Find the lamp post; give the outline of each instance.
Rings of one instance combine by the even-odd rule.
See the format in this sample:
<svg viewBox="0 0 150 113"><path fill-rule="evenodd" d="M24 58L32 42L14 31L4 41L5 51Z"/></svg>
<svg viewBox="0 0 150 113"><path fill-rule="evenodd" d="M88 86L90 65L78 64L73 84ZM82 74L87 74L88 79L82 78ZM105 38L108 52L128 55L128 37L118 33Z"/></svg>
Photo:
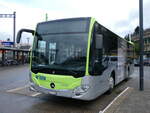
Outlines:
<svg viewBox="0 0 150 113"><path fill-rule="evenodd" d="M140 87L139 85L139 90L142 91L144 90L144 78L143 63L143 59L144 49L144 45L143 41L144 43L143 38L143 0L139 0L139 21L140 27L139 31L140 39L140 68L139 79L139 83Z"/></svg>

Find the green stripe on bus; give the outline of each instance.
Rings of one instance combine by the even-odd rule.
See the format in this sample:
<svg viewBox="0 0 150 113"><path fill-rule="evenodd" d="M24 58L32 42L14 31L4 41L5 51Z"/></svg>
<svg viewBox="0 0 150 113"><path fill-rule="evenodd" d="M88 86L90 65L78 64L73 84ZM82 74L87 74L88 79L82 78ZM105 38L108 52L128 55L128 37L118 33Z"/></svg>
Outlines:
<svg viewBox="0 0 150 113"><path fill-rule="evenodd" d="M89 30L88 38L88 42L87 53L86 66L86 73L84 74L89 75L89 70L88 72L89 68L89 59L90 47L91 37L92 33L92 29L95 22L95 19L93 18L91 18Z"/></svg>
<svg viewBox="0 0 150 113"><path fill-rule="evenodd" d="M51 83L54 83L55 84L55 88L53 88L53 89L58 90L68 90L75 89L75 88L80 86L81 84L81 82L82 78L75 78L71 76L63 75L59 75L40 73L36 74L32 73L32 79L36 85L41 86L48 89L52 89L51 87L50 86ZM43 78L41 81L40 76L45 77L44 81Z"/></svg>

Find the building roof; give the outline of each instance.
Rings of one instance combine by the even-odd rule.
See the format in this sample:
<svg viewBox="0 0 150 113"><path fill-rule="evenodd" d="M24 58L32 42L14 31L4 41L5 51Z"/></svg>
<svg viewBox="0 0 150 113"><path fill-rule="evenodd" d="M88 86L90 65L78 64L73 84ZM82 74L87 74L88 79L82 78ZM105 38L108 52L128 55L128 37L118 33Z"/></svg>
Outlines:
<svg viewBox="0 0 150 113"><path fill-rule="evenodd" d="M31 50L27 49L20 49L14 48L4 47L0 47L0 50L9 50L16 51L20 51L29 52Z"/></svg>

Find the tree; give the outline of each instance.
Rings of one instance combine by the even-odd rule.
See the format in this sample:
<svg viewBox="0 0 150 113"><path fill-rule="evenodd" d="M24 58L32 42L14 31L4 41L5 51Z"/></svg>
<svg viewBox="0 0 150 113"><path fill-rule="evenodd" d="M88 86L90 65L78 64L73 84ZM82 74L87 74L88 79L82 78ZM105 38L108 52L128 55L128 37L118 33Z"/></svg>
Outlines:
<svg viewBox="0 0 150 113"><path fill-rule="evenodd" d="M139 34L139 26L137 26L134 31L134 34Z"/></svg>
<svg viewBox="0 0 150 113"><path fill-rule="evenodd" d="M10 38L7 38L7 41L10 41Z"/></svg>
<svg viewBox="0 0 150 113"><path fill-rule="evenodd" d="M125 40L130 41L130 37L129 34L125 36Z"/></svg>
<svg viewBox="0 0 150 113"><path fill-rule="evenodd" d="M138 41L136 41L135 43L134 41L135 48L135 52L138 58L140 51L140 46Z"/></svg>

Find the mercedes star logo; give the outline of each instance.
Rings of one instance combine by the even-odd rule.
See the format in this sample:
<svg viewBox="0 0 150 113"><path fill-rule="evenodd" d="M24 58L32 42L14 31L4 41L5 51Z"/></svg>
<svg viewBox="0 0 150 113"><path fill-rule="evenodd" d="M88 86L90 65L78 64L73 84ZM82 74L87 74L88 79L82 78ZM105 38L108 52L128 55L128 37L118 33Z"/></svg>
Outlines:
<svg viewBox="0 0 150 113"><path fill-rule="evenodd" d="M50 85L51 88L54 88L55 86L54 82L53 84L52 82Z"/></svg>

